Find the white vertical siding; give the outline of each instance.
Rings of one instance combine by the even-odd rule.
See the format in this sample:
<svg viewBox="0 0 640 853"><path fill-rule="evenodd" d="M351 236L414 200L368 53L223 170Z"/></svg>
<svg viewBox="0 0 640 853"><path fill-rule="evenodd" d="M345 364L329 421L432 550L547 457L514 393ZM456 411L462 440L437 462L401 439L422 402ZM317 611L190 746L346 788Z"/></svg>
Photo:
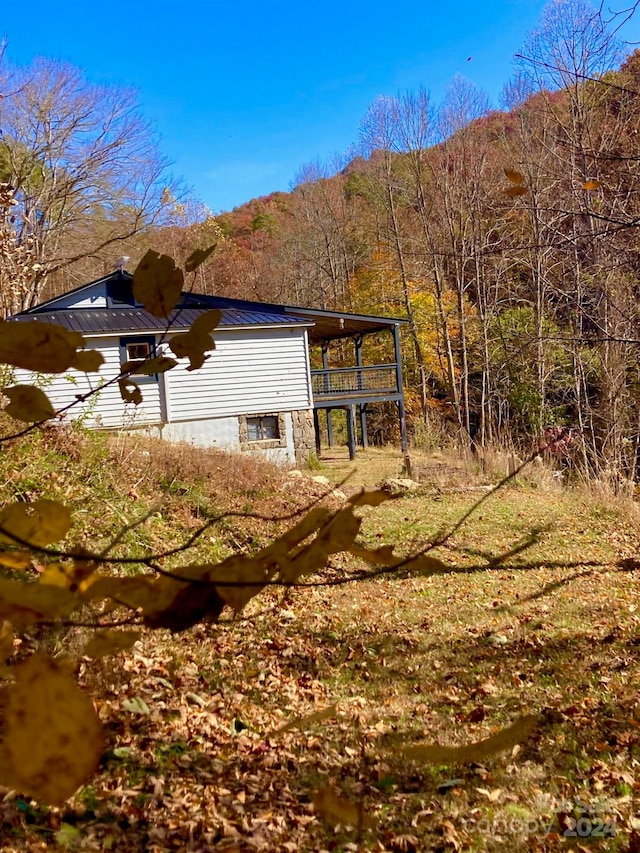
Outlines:
<svg viewBox="0 0 640 853"><path fill-rule="evenodd" d="M277 329L219 330L215 333L216 347L200 370L188 372L181 366L165 374L168 420L177 421L233 415L291 411L312 407L306 343L306 329Z"/></svg>
<svg viewBox="0 0 640 853"><path fill-rule="evenodd" d="M87 426L114 428L161 423L161 396L158 382L148 382L140 385L144 401L137 406L123 403L117 383L101 389L84 403L76 403L66 416L71 420L81 417L85 418ZM16 384L38 384L46 394L57 411L76 401L77 397L97 388L120 372L119 336L89 340L87 347L101 351L106 361L97 373L87 374L72 370L60 375L49 375L41 382L34 374L21 370L16 371Z"/></svg>

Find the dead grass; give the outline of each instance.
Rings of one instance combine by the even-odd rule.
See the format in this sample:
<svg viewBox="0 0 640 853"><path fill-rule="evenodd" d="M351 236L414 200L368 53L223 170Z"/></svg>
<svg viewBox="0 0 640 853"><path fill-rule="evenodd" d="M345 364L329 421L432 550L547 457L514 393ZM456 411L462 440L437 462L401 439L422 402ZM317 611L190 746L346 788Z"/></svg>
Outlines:
<svg viewBox="0 0 640 853"><path fill-rule="evenodd" d="M168 489L201 485L211 497L222 497L226 499L233 495L248 495L257 494L276 487L282 482L283 470L275 464L246 455L229 453L212 448L206 450L184 443L176 443L125 433L110 436L109 443L111 458L119 468L129 471L135 482L160 483Z"/></svg>
<svg viewBox="0 0 640 853"><path fill-rule="evenodd" d="M97 778L60 811L9 796L2 805L1 849L27 851L55 845L64 825L78 849L132 851L273 851L279 853L334 851L549 851L608 850L633 853L640 754L640 622L639 527L629 504L599 503L583 491L547 490L524 480L491 496L437 553L452 569L447 575L425 577L407 572L341 586L347 562L336 558L321 585L296 590L286 599L277 589L259 597L242 620L199 627L176 637L160 631L146 634L135 652L98 665L82 663L81 678L92 687L109 739ZM424 546L435 533L452 527L479 494L450 490L446 480L424 494L412 494L367 512L362 534L368 544L394 542L406 553ZM533 737L507 753L462 766L429 765L406 759L402 748L417 741L454 745L480 741L526 712L540 715ZM361 454L353 467L335 454L323 458L320 472L337 484L351 468L350 488L400 475L401 455L376 450ZM169 450L152 464L189 490L181 500L191 502L193 465L204 482L213 475L212 461L181 460ZM371 825L330 827L311 802L319 792L371 819ZM123 700L138 696L149 705L149 716L123 711ZM238 468L230 478L232 501L247 498ZM608 834L589 838L564 834L573 827ZM278 490L278 480L251 480L253 488ZM296 500L316 492L302 482Z"/></svg>
<svg viewBox="0 0 640 853"><path fill-rule="evenodd" d="M510 451L497 448L487 448L479 455L453 448L426 452L412 447L410 451L411 477L425 487L443 491L462 490L497 484L517 467L521 465L523 460ZM390 478L407 477L403 454L396 447L358 449L355 460L349 460L347 447L342 446L323 449L317 461L318 473L325 475L335 484L345 481L345 485L374 487ZM564 479L563 473L538 456L532 464L526 467L518 477L519 484L544 491L558 492L562 490ZM603 493L601 484L597 495L604 500L615 494L612 489Z"/></svg>

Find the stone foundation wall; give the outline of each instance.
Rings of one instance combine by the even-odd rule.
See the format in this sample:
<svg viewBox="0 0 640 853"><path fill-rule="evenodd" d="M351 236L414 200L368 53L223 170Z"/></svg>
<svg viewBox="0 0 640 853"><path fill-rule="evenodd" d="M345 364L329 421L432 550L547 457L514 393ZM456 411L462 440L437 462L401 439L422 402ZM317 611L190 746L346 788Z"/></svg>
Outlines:
<svg viewBox="0 0 640 853"><path fill-rule="evenodd" d="M304 463L312 452L315 452L316 447L314 423L313 416L313 409L291 411L292 426L296 460L298 464Z"/></svg>

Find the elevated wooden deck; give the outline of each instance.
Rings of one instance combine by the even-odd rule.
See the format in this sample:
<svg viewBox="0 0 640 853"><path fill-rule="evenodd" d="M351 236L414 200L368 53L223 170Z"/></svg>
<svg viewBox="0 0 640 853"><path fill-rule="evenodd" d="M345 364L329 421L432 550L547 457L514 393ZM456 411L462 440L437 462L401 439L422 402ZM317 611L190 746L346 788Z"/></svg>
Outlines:
<svg viewBox="0 0 640 853"><path fill-rule="evenodd" d="M324 311L322 328L312 327L308 334L311 345L321 345L322 369L311 370L311 388L313 401L317 451L320 452L320 415L321 411L326 424L327 441L330 447L333 443L332 410L343 409L346 413L347 435L350 459L356 458L357 426L359 421L360 445L366 448L368 444L367 427L367 407L378 402L392 402L397 406L403 455L407 456L407 434L403 390L400 339L400 326L408 321L395 318L374 318L363 315L351 315ZM367 365L363 363L363 338L370 334L378 334L385 331L391 333L393 340L393 361L382 364ZM332 342L350 338L354 342L354 366L333 368L329 367L329 349ZM329 320L335 321L337 327L328 326ZM343 346L341 357L345 358Z"/></svg>
<svg viewBox="0 0 640 853"><path fill-rule="evenodd" d="M342 368L311 370L311 376L314 407L324 409L352 405L364 405L371 402L394 401L399 400L402 392L398 384L398 373L397 364L389 364Z"/></svg>

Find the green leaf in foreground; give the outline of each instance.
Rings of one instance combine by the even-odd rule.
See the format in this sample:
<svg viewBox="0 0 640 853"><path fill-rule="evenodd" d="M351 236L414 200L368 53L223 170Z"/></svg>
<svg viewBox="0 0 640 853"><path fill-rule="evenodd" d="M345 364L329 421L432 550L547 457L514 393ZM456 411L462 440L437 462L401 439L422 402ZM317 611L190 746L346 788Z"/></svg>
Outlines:
<svg viewBox="0 0 640 853"><path fill-rule="evenodd" d="M144 700L141 697L137 696L130 699L123 700L122 705L123 709L135 714L146 715L150 714L150 709Z"/></svg>

